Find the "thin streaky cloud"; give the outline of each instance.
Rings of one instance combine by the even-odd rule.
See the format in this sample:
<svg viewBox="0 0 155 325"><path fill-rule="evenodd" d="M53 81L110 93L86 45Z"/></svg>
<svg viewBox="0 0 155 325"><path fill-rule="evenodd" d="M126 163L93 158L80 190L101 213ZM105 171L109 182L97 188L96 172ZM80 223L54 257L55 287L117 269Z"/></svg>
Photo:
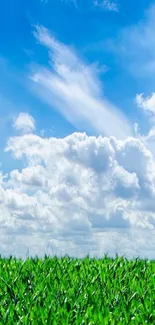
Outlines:
<svg viewBox="0 0 155 325"><path fill-rule="evenodd" d="M94 0L94 5L99 7L107 11L110 11L119 12L119 6L116 2L109 0Z"/></svg>
<svg viewBox="0 0 155 325"><path fill-rule="evenodd" d="M154 18L155 14L155 5L152 5L149 9L145 11L145 15L144 18L139 20L136 24L123 28L121 32L120 30L118 36L118 41L111 40L110 45L112 51L120 57L121 66L122 66L134 76L137 80L140 79L145 78L145 81L149 80L154 82L155 68L155 22Z"/></svg>
<svg viewBox="0 0 155 325"><path fill-rule="evenodd" d="M61 112L69 122L76 126L83 125L90 130L100 133L107 136L115 136L118 138L123 138L127 136L131 136L133 131L132 127L124 114L108 100L102 96L103 90L95 70L92 66L86 65L79 57L73 49L66 45L61 43L54 38L46 28L37 26L34 32L34 35L38 41L48 49L49 53L49 67L45 69L41 66L34 67L34 71L30 77L37 95L53 107Z"/></svg>

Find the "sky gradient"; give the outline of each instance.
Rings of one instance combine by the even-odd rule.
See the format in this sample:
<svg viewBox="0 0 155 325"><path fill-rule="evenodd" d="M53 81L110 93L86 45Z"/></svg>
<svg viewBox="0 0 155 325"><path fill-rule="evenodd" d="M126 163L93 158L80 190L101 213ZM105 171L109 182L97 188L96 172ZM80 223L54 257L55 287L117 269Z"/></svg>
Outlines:
<svg viewBox="0 0 155 325"><path fill-rule="evenodd" d="M87 254L98 256L120 254L129 257L139 257L155 258L154 248L155 242L155 151L154 147L155 131L155 2L143 0L136 4L132 1L122 0L118 2L110 0L26 0L9 0L2 3L0 17L0 161L0 240L1 254L21 256L49 254L83 256Z"/></svg>

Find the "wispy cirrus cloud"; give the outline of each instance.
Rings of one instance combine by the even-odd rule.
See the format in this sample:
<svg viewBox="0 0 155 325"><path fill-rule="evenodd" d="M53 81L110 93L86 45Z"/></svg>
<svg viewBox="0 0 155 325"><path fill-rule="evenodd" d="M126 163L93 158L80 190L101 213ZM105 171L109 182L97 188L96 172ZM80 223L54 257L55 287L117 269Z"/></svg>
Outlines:
<svg viewBox="0 0 155 325"><path fill-rule="evenodd" d="M57 41L46 28L37 26L34 32L34 35L39 43L47 48L49 55L48 69L41 66L35 66L31 77L36 94L53 107L61 112L67 120L77 127L84 125L85 129L95 131L107 136L112 135L118 138L123 138L127 135L132 135L132 128L129 122L123 113L104 96L102 95L103 91L98 76L94 67L86 64L81 60L75 51L70 47Z"/></svg>
<svg viewBox="0 0 155 325"><path fill-rule="evenodd" d="M155 18L154 20L155 12L155 6L154 4L145 11L144 17L135 24L122 29L119 33L117 42L113 42L113 39L110 43L110 46L116 55L116 53L120 57L121 61L121 67L123 63L123 65L133 76L137 78L154 79L155 71Z"/></svg>
<svg viewBox="0 0 155 325"><path fill-rule="evenodd" d="M112 0L89 0L87 4L89 9L90 6L90 8L94 7L94 6L99 8L100 9L107 11L115 12L119 12L119 9L120 5L116 2ZM76 8L80 8L82 7L79 2L78 0L59 0L66 3L67 4L73 4ZM46 1L46 2L49 0L41 0L42 2Z"/></svg>
<svg viewBox="0 0 155 325"><path fill-rule="evenodd" d="M102 9L107 10L105 11L110 11L119 12L119 7L118 3L115 2L110 0L94 0L94 5L101 8Z"/></svg>

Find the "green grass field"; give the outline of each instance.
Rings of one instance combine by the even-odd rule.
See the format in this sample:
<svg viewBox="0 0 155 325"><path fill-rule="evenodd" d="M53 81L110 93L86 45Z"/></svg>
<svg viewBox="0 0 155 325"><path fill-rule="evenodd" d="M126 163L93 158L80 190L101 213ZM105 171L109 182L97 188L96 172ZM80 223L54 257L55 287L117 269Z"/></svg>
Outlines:
<svg viewBox="0 0 155 325"><path fill-rule="evenodd" d="M87 324L92 325L105 324L155 324L155 261L150 261L137 259L132 261L122 258L111 259L106 256L102 259L73 259L66 257L60 259L56 257L52 258L46 257L42 260L38 258L23 260L13 258L7 259L0 259L0 324L12 325L17 324L35 324L39 325L44 324Z"/></svg>

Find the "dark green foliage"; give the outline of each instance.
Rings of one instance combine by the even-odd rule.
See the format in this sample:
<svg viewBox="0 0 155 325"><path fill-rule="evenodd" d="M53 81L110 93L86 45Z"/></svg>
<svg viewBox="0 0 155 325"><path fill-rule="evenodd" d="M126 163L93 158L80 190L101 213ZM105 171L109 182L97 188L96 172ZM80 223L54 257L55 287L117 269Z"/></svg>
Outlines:
<svg viewBox="0 0 155 325"><path fill-rule="evenodd" d="M106 256L102 259L73 259L66 257L60 259L56 257L52 258L45 256L44 260L37 258L24 261L13 258L7 259L0 259L0 324L12 325L14 324L23 325L29 325L33 324L40 325L52 325L81 324L85 325L135 324L155 324L155 261L150 261L137 259L132 261L122 258L111 259Z"/></svg>

